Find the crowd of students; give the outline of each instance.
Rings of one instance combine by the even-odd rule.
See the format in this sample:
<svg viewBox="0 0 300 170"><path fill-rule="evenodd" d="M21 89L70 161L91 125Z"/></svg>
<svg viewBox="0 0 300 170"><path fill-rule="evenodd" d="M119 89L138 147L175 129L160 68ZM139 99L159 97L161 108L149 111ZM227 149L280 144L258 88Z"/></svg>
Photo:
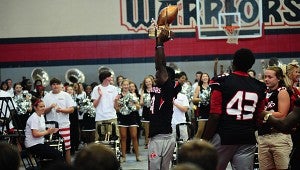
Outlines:
<svg viewBox="0 0 300 170"><path fill-rule="evenodd" d="M194 140L186 143L179 154L178 162L183 163L189 162L203 169L225 169L230 162L233 169L253 169L256 146L258 149L259 169L299 169L299 164L297 160L299 153L299 130L296 126L299 121L299 105L294 101L299 101L300 93L297 86L300 76L299 64L295 61L285 65L274 62L265 68L263 81L255 78L255 71L250 70L256 60L251 50L243 48L236 51L233 57L232 70L226 72L222 70L211 79L208 73L196 72L196 80L195 85L188 81L187 76L184 72L177 73L170 67L166 66L164 50L164 44L171 38L170 31L162 30L156 42L155 55L155 76L147 75L142 82L139 90L136 84L124 76L117 76L117 83L114 83L114 75L108 71L99 72L99 83L88 85L82 83L62 84L61 80L54 78L50 81L51 91L46 92L42 82L38 80L34 82L34 90L31 89L32 82L26 78L12 86L12 80L8 79L1 86L1 91L15 99L15 104L18 111L17 118L21 124L14 124L19 128L25 128L25 146L34 154L40 154L54 160L62 160L71 166L71 154L81 149L75 160L75 168L80 169L92 168L97 165L112 166L111 169L118 169L120 165L112 152L109 158L97 153L107 153L108 151L100 145L90 144L82 149L79 144L83 141L82 130L86 125L95 130L94 140L83 142L91 143L103 139L103 134L99 134L97 129L100 124L107 123L113 123L118 127L114 133L110 127L105 134L111 135L115 133L119 138L121 145L121 163L126 162L126 154L131 146L129 139L131 140L137 161L142 161L139 152L139 140L141 129L144 129L145 141L144 145L148 152L148 169L169 169L176 143L175 126L180 123L191 122L197 129ZM64 161L60 154L52 148L44 144L44 136L58 132L63 137L66 151ZM45 120L58 122L58 128L45 128ZM291 121L295 126L283 124L284 121ZM84 104L90 104L84 111ZM219 61L215 60L215 67ZM193 168L189 165L181 165L189 167ZM8 130L14 127L9 126Z"/></svg>

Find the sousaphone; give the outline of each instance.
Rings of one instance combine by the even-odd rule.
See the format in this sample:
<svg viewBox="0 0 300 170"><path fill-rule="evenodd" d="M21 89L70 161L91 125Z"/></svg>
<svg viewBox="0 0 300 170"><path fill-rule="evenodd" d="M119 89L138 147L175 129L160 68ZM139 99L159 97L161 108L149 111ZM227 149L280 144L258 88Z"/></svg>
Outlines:
<svg viewBox="0 0 300 170"><path fill-rule="evenodd" d="M49 77L47 72L42 68L36 68L32 70L31 77L34 83L36 80L40 80L42 81L42 85L45 87L47 87L49 84Z"/></svg>
<svg viewBox="0 0 300 170"><path fill-rule="evenodd" d="M71 83L69 84L78 83L84 83L85 81L85 76L82 71L78 70L80 69L73 68L68 70L67 71L65 74L65 78L66 82Z"/></svg>
<svg viewBox="0 0 300 170"><path fill-rule="evenodd" d="M98 68L98 72L99 74L104 71L108 71L111 72L111 73L114 78L115 73L114 72L111 68L105 66L101 66Z"/></svg>

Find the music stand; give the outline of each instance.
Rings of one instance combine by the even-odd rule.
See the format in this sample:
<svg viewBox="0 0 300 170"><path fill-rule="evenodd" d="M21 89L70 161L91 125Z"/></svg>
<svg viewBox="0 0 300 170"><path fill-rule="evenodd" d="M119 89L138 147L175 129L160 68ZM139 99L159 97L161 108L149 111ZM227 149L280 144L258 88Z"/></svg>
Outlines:
<svg viewBox="0 0 300 170"><path fill-rule="evenodd" d="M6 135L5 130L9 130L9 125L10 121L15 122L14 117L15 110L16 110L12 97L0 97L0 133L0 137L20 137L21 135L19 131L18 130L18 134L7 134ZM17 129L17 124L15 123L14 123L16 127Z"/></svg>

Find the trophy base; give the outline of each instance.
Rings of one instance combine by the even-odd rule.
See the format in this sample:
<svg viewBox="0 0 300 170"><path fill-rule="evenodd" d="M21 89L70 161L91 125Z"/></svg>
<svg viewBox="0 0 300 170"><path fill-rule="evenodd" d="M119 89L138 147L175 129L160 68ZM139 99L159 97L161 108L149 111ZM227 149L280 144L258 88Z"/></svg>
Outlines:
<svg viewBox="0 0 300 170"><path fill-rule="evenodd" d="M149 38L157 38L161 32L161 30L165 29L170 31L169 27L167 26L159 26L158 28L156 27L149 28L148 33Z"/></svg>

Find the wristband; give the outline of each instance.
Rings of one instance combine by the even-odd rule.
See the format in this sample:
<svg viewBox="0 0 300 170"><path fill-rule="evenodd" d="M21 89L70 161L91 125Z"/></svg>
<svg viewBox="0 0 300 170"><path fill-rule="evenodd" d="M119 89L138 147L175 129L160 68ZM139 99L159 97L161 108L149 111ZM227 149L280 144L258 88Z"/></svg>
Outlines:
<svg viewBox="0 0 300 170"><path fill-rule="evenodd" d="M273 113L269 113L265 115L264 118L263 123L267 123L267 122L269 118L272 114Z"/></svg>
<svg viewBox="0 0 300 170"><path fill-rule="evenodd" d="M158 45L157 44L156 49L160 48L164 48L164 46L162 45Z"/></svg>

